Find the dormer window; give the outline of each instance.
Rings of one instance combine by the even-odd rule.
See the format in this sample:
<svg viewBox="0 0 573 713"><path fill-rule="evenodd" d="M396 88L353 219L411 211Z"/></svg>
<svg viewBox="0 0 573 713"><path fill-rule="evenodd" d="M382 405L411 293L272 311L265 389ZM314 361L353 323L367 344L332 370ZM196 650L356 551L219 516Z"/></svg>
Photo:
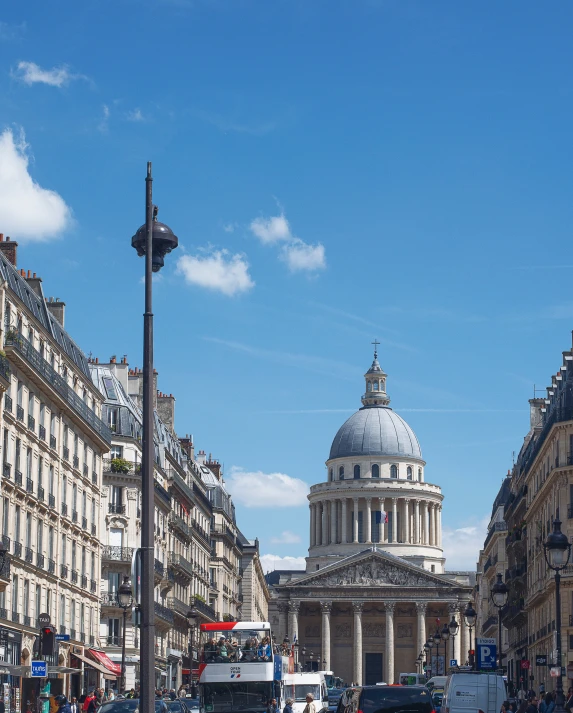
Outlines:
<svg viewBox="0 0 573 713"><path fill-rule="evenodd" d="M390 468L390 477L393 478L398 478L398 469L397 465L393 464L392 464Z"/></svg>

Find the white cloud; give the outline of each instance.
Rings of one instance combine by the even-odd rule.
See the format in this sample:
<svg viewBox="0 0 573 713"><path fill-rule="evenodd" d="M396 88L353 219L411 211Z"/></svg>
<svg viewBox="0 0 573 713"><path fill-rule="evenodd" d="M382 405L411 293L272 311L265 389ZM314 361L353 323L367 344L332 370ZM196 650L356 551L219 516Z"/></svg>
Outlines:
<svg viewBox="0 0 573 713"><path fill-rule="evenodd" d="M262 471L248 472L233 466L226 481L235 501L249 508L276 508L295 507L307 505L308 484L300 479L280 473L263 473Z"/></svg>
<svg viewBox="0 0 573 713"><path fill-rule="evenodd" d="M100 122L98 125L98 130L103 133L107 133L109 126L110 111L109 106L104 104L102 107L102 117Z"/></svg>
<svg viewBox="0 0 573 713"><path fill-rule="evenodd" d="M292 271L314 271L326 268L325 255L325 250L323 244L312 245L308 244L297 238L290 245L283 247L282 257Z"/></svg>
<svg viewBox="0 0 573 713"><path fill-rule="evenodd" d="M56 236L69 228L72 222L72 211L61 196L54 191L42 187L34 181L28 170L29 158L23 130L16 139L11 130L7 129L0 136L0 211L2 232L18 239L28 239L32 241L44 241Z"/></svg>
<svg viewBox="0 0 573 713"><path fill-rule="evenodd" d="M442 532L442 538L444 554L446 558L446 570L454 570L475 571L476 563L479 556L479 552L483 547L484 542L487 532L487 527L490 519L489 516L484 516L478 523L455 529L443 527Z"/></svg>
<svg viewBox="0 0 573 713"><path fill-rule="evenodd" d="M177 271L184 276L185 280L190 284L221 292L226 295L233 296L247 291L253 288L255 284L249 273L249 265L244 256L239 254L232 255L226 250L215 250L209 254L192 256L188 255L181 256L177 263Z"/></svg>
<svg viewBox="0 0 573 713"><path fill-rule="evenodd" d="M145 118L140 109L136 108L126 114L126 120L134 122L144 122Z"/></svg>
<svg viewBox="0 0 573 713"><path fill-rule="evenodd" d="M271 543L276 544L295 544L301 542L301 537L295 533L286 530L281 533L281 536L271 538Z"/></svg>
<svg viewBox="0 0 573 713"><path fill-rule="evenodd" d="M233 222L231 222L224 225L223 226L223 230L227 233L232 233L236 230L237 224Z"/></svg>
<svg viewBox="0 0 573 713"><path fill-rule="evenodd" d="M269 554L265 554L260 557L262 568L265 573L276 570L306 570L306 562L304 557L297 557L289 556L281 557L277 555Z"/></svg>
<svg viewBox="0 0 573 713"><path fill-rule="evenodd" d="M6 42L20 39L22 35L26 29L26 23L24 22L18 25L6 23L7 22L0 22L0 41Z"/></svg>
<svg viewBox="0 0 573 713"><path fill-rule="evenodd" d="M68 67L64 65L50 69L44 69L35 63L26 61L20 61L16 69L11 72L12 77L30 86L37 83L45 84L60 88L66 85L71 81L76 79L85 78L81 75L71 73Z"/></svg>
<svg viewBox="0 0 573 713"><path fill-rule="evenodd" d="M281 215L268 218L259 217L253 220L249 226L254 235L260 239L263 244L270 244L286 240L293 240L289 224L283 213Z"/></svg>
<svg viewBox="0 0 573 713"><path fill-rule="evenodd" d="M261 217L254 219L249 226L252 233L264 244L270 244L283 243L281 257L292 272L303 271L314 271L326 268L325 249L323 245L319 243L315 245L308 244L293 234L288 221L283 212L279 215L267 218Z"/></svg>

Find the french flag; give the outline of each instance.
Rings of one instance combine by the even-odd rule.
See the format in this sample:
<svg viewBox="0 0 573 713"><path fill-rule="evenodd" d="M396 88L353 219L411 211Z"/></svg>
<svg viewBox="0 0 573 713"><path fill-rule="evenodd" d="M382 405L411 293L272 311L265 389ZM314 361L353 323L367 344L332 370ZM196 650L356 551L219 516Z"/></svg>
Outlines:
<svg viewBox="0 0 573 713"><path fill-rule="evenodd" d="M381 523L387 524L388 522L388 513L384 511L376 511L375 514L375 520L376 524L383 524Z"/></svg>

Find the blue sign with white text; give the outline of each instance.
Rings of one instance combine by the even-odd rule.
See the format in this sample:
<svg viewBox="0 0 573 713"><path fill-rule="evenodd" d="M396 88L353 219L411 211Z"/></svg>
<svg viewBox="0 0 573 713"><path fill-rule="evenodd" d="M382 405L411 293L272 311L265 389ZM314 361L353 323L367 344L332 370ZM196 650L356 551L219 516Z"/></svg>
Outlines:
<svg viewBox="0 0 573 713"><path fill-rule="evenodd" d="M497 648L495 644L486 644L488 645L478 644L477 647L477 659L478 669L496 669L497 652Z"/></svg>
<svg viewBox="0 0 573 713"><path fill-rule="evenodd" d="M47 677L47 661L31 661L31 677Z"/></svg>

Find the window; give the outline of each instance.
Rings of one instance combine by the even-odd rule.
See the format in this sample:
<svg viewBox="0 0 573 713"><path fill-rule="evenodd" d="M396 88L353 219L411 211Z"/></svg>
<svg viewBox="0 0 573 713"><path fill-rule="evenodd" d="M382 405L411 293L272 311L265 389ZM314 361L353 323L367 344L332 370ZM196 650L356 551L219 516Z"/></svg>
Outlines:
<svg viewBox="0 0 573 713"><path fill-rule="evenodd" d="M435 570L435 566L433 563L431 566L431 572L433 572L434 574Z"/></svg>
<svg viewBox="0 0 573 713"><path fill-rule="evenodd" d="M95 576L96 558L95 552L92 551L91 556L91 566L90 570L91 576L91 580L95 580Z"/></svg>
<svg viewBox="0 0 573 713"><path fill-rule="evenodd" d="M41 607L41 587L40 585L36 585L35 592L35 613L36 619L41 612L42 612Z"/></svg>
<svg viewBox="0 0 573 713"><path fill-rule="evenodd" d="M95 526L96 520L96 504L95 497L92 501L91 516L91 520L92 526Z"/></svg>
<svg viewBox="0 0 573 713"><path fill-rule="evenodd" d="M56 435L56 418L54 414L51 414L50 421L50 432L51 436L55 437Z"/></svg>
<svg viewBox="0 0 573 713"><path fill-rule="evenodd" d="M83 636L85 633L85 604L81 602L80 607L80 634Z"/></svg>
<svg viewBox="0 0 573 713"><path fill-rule="evenodd" d="M372 385L370 381L368 381L367 384L367 392L370 392L372 389Z"/></svg>
<svg viewBox="0 0 573 713"><path fill-rule="evenodd" d="M76 622L76 603L74 599L72 597L71 601L70 612L70 628L74 633L75 636Z"/></svg>
<svg viewBox="0 0 573 713"><path fill-rule="evenodd" d="M33 392L29 392L28 405L28 415L33 417L34 415L34 400L35 398Z"/></svg>
<svg viewBox="0 0 573 713"><path fill-rule="evenodd" d="M107 645L119 645L120 637L120 622L119 618L111 619L112 618L108 619L108 624Z"/></svg>
<svg viewBox="0 0 573 713"><path fill-rule="evenodd" d="M48 557L50 560L54 560L54 527L50 525L48 535Z"/></svg>
<svg viewBox="0 0 573 713"><path fill-rule="evenodd" d="M72 539L71 554L71 566L72 570L76 570L77 560L76 562L77 548L76 541Z"/></svg>
<svg viewBox="0 0 573 713"><path fill-rule="evenodd" d="M378 464L374 464L373 466L372 464L372 478L379 478L380 476L380 469Z"/></svg>
<svg viewBox="0 0 573 713"><path fill-rule="evenodd" d="M62 475L62 503L64 504L66 503L67 495L67 479L66 475Z"/></svg>
<svg viewBox="0 0 573 713"><path fill-rule="evenodd" d="M54 467L51 465L49 469L49 481L48 485L49 489L49 493L50 495L54 495Z"/></svg>
<svg viewBox="0 0 573 713"><path fill-rule="evenodd" d="M397 465L393 464L390 469L390 474L391 478L398 478L398 469Z"/></svg>
<svg viewBox="0 0 573 713"><path fill-rule="evenodd" d="M67 544L66 535L62 533L61 542L61 564L65 565L67 560L66 553L66 542Z"/></svg>
<svg viewBox="0 0 573 713"><path fill-rule="evenodd" d="M39 423L41 426L45 426L45 404L41 403L40 402L39 419Z"/></svg>
<svg viewBox="0 0 573 713"><path fill-rule="evenodd" d="M418 468L418 481L422 482L422 469L420 468Z"/></svg>
<svg viewBox="0 0 573 713"><path fill-rule="evenodd" d="M374 381L376 382L373 382L373 389L374 391L378 391L378 382Z"/></svg>
<svg viewBox="0 0 573 713"><path fill-rule="evenodd" d="M411 466L407 466L407 478L408 480L412 480L413 478L413 471Z"/></svg>
<svg viewBox="0 0 573 713"><path fill-rule="evenodd" d="M112 378L107 376L103 376L102 381L107 395L109 399L117 400L117 395L114 384Z"/></svg>
<svg viewBox="0 0 573 713"><path fill-rule="evenodd" d="M112 486L111 497L111 503L116 506L121 506L123 503L123 487L119 486Z"/></svg>
<svg viewBox="0 0 573 713"><path fill-rule="evenodd" d="M29 609L30 601L29 603L30 587L30 583L28 579L25 579L23 585L23 616L29 616Z"/></svg>
<svg viewBox="0 0 573 713"><path fill-rule="evenodd" d="M31 512L26 512L26 539L25 546L29 549L31 548L32 540L32 516Z"/></svg>
<svg viewBox="0 0 573 713"><path fill-rule="evenodd" d="M43 468L43 458L39 456L38 461L38 488L42 487L43 478L42 474Z"/></svg>
<svg viewBox="0 0 573 713"><path fill-rule="evenodd" d="M23 406L23 383L20 381L18 381L17 386L17 405L22 406Z"/></svg>
<svg viewBox="0 0 573 713"><path fill-rule="evenodd" d="M107 413L107 417L108 425L113 434L114 433L117 432L118 414L118 408L109 408L108 406Z"/></svg>
<svg viewBox="0 0 573 713"><path fill-rule="evenodd" d="M76 483L74 483L72 489L72 510L77 513L77 496L78 492Z"/></svg>
<svg viewBox="0 0 573 713"><path fill-rule="evenodd" d="M82 547L81 568L81 572L82 576L85 576L86 572L86 547L84 546Z"/></svg>
<svg viewBox="0 0 573 713"><path fill-rule="evenodd" d="M12 612L18 612L18 576L13 574L12 585Z"/></svg>
<svg viewBox="0 0 573 713"><path fill-rule="evenodd" d="M82 517L85 518L87 517L87 494L86 490L83 490L82 497Z"/></svg>
<svg viewBox="0 0 573 713"><path fill-rule="evenodd" d="M63 444L64 448L68 448L69 436L69 429L67 425L64 425L63 438Z"/></svg>
<svg viewBox="0 0 573 713"><path fill-rule="evenodd" d="M46 590L46 611L50 616L52 612L52 591L49 587Z"/></svg>
<svg viewBox="0 0 573 713"><path fill-rule="evenodd" d="M333 477L333 470L334 469L330 468L329 473L329 481L332 482L334 478Z"/></svg>
<svg viewBox="0 0 573 713"><path fill-rule="evenodd" d="M26 457L26 475L28 479L32 479L32 450L31 448L27 448Z"/></svg>
<svg viewBox="0 0 573 713"><path fill-rule="evenodd" d="M117 572L108 572L108 592L113 593L117 593L120 584L121 573Z"/></svg>
<svg viewBox="0 0 573 713"><path fill-rule="evenodd" d="M14 536L15 542L20 542L20 535L21 513L21 509L18 504L15 509L15 517L14 532Z"/></svg>
<svg viewBox="0 0 573 713"><path fill-rule="evenodd" d="M3 502L2 525L2 534L7 536L9 531L9 499L4 497Z"/></svg>
<svg viewBox="0 0 573 713"><path fill-rule="evenodd" d="M43 553L43 526L44 528L43 522L39 519L37 527L37 552L39 556Z"/></svg>
<svg viewBox="0 0 573 713"><path fill-rule="evenodd" d="M3 463L9 463L9 431L5 427L3 434Z"/></svg>
<svg viewBox="0 0 573 713"><path fill-rule="evenodd" d="M360 477L360 465L355 465L354 468L354 479L359 479Z"/></svg>
<svg viewBox="0 0 573 713"><path fill-rule="evenodd" d="M66 604L66 600L64 595L62 594L60 597L60 628L64 630L65 630L65 626Z"/></svg>
<svg viewBox="0 0 573 713"><path fill-rule="evenodd" d="M18 438L16 438L16 443L15 464L15 469L16 471L20 471L21 461L21 440Z"/></svg>
<svg viewBox="0 0 573 713"><path fill-rule="evenodd" d="M74 454L77 458L79 451L79 439L77 434L75 434L74 437Z"/></svg>
<svg viewBox="0 0 573 713"><path fill-rule="evenodd" d="M339 469L339 480L343 480L344 478L344 466L340 466Z"/></svg>

